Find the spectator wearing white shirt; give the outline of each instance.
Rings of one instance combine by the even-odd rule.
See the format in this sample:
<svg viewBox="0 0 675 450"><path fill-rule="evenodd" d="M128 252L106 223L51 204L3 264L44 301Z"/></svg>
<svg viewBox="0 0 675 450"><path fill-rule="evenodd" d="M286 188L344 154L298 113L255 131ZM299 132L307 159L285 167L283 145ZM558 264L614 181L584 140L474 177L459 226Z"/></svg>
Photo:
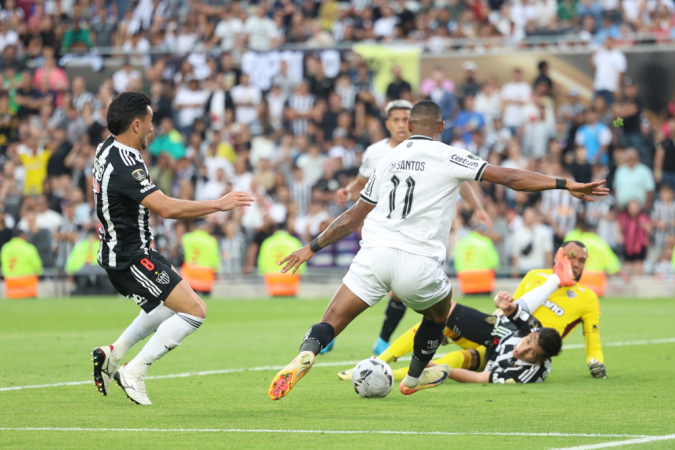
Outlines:
<svg viewBox="0 0 675 450"><path fill-rule="evenodd" d="M272 49L275 45L275 41L278 36L278 30L274 21L267 16L267 11L259 6L254 6L249 9L249 16L244 26L244 32L248 39L248 49L255 51L264 52Z"/></svg>
<svg viewBox="0 0 675 450"><path fill-rule="evenodd" d="M395 38L396 31L397 17L391 7L386 5L381 8L382 17L375 21L373 28L373 32L376 38L380 38L386 40Z"/></svg>
<svg viewBox="0 0 675 450"><path fill-rule="evenodd" d="M622 52L614 47L614 39L609 35L605 40L604 45L593 54L591 58L591 65L595 69L594 80L594 86L595 96L599 95L604 97L608 107L612 105L614 99L619 97L620 93L622 79L627 67L626 58Z"/></svg>
<svg viewBox="0 0 675 450"><path fill-rule="evenodd" d="M178 127L183 134L189 134L192 126L196 119L201 118L204 114L204 109L209 93L201 88L199 81L191 76L187 76L187 86L183 85L178 88L174 102L174 107L178 112Z"/></svg>
<svg viewBox="0 0 675 450"><path fill-rule="evenodd" d="M73 105L77 110L78 112L82 112L84 105L88 103L92 105L95 99L95 97L92 93L87 91L84 78L80 76L73 78L72 87L72 91L73 95L72 100Z"/></svg>
<svg viewBox="0 0 675 450"><path fill-rule="evenodd" d="M501 90L501 97L503 105L503 124L510 129L513 136L518 135L518 129L523 123L524 119L525 105L529 102L532 92L530 85L523 80L522 72L520 68L513 69L513 80L505 84Z"/></svg>
<svg viewBox="0 0 675 450"><path fill-rule="evenodd" d="M326 155L321 154L317 145L314 144L309 147L309 151L299 156L296 162L297 166L303 171L303 180L313 187L319 179L323 177L325 163L327 159Z"/></svg>
<svg viewBox="0 0 675 450"><path fill-rule="evenodd" d="M250 78L248 74L242 73L240 79L240 84L231 90L231 96L235 106L236 120L239 123L249 125L258 118L257 107L263 97L260 91L257 87L250 85Z"/></svg>
<svg viewBox="0 0 675 450"><path fill-rule="evenodd" d="M6 46L16 44L20 36L13 30L9 30L5 22L0 22L0 52L4 51Z"/></svg>
<svg viewBox="0 0 675 450"><path fill-rule="evenodd" d="M513 245L512 264L514 270L521 274L527 273L528 271L544 267L552 267L553 261L553 238L550 228L540 223L540 218L534 209L530 208L526 208L523 213L523 225L515 231L512 240Z"/></svg>
<svg viewBox="0 0 675 450"><path fill-rule="evenodd" d="M230 51L240 46L241 36L244 30L244 24L242 20L232 14L229 8L226 7L221 14L220 20L215 30L214 34L220 38L220 46L222 51Z"/></svg>
<svg viewBox="0 0 675 450"><path fill-rule="evenodd" d="M133 68L129 60L127 58L123 64L122 68L114 73L112 78L113 86L114 90L118 93L125 92L133 80L141 77L141 73Z"/></svg>

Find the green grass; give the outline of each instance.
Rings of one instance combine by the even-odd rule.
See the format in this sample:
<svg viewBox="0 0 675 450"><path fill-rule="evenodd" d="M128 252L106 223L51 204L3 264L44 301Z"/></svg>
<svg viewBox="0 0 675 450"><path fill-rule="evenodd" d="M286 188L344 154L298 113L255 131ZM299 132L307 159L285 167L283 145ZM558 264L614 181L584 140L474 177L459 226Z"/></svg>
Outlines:
<svg viewBox="0 0 675 450"><path fill-rule="evenodd" d="M568 349L554 361L552 373L545 383L537 385L461 385L450 381L439 388L404 397L395 389L384 399L363 400L355 394L349 382L338 381L336 374L343 366L315 367L289 396L275 403L268 398L267 390L275 369L146 381L153 407L140 407L129 403L116 385L107 398L100 395L92 384L0 391L0 428L45 427L188 429L363 430L536 433L662 435L675 434L675 342L649 345L606 346L604 350L609 379L597 381L589 376L583 349ZM96 346L112 343L139 311L130 300L84 298L17 301L0 300L0 388L88 380L91 372L89 353ZM628 438L567 436L411 435L245 432L34 431L0 430L0 448L93 448L123 446L133 448L385 448L427 447L525 449L557 448L617 441ZM309 326L318 321L328 300L208 301L209 315L203 327L150 369L149 375L284 365L297 354L300 341ZM602 299L601 335L604 343L674 338L675 304L672 299L652 300ZM318 364L365 359L379 331L385 301L362 315L338 338L334 351L318 358ZM675 439L629 446L633 448L675 448ZM488 311L494 309L487 298L461 301L470 306ZM397 332L405 331L420 317L409 311ZM584 343L579 329L565 341L566 345ZM141 349L138 344L124 360ZM441 348L441 353L455 349L450 346Z"/></svg>

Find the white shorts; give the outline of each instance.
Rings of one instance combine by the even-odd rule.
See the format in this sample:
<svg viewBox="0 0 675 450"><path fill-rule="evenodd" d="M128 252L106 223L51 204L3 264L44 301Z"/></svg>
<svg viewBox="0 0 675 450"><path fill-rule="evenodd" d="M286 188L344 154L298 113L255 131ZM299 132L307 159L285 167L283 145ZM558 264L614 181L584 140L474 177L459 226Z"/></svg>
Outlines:
<svg viewBox="0 0 675 450"><path fill-rule="evenodd" d="M452 288L450 282L443 270L442 263L433 258L414 254L398 249L386 247L361 248L355 257L343 281L350 290L367 304L372 307L391 291L395 293L407 307L417 311L426 309L446 298Z"/></svg>

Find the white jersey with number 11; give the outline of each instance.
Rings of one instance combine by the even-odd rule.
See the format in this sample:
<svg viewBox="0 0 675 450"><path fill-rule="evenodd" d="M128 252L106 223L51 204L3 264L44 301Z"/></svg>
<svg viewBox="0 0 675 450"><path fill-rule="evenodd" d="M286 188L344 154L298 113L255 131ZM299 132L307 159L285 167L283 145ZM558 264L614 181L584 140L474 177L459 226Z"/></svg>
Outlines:
<svg viewBox="0 0 675 450"><path fill-rule="evenodd" d="M466 150L449 146L425 136L413 136L400 144L380 161L361 194L361 200L376 206L364 221L361 247L387 247L396 248L410 253L445 260L449 235L461 182L469 180L480 181L487 163Z"/></svg>

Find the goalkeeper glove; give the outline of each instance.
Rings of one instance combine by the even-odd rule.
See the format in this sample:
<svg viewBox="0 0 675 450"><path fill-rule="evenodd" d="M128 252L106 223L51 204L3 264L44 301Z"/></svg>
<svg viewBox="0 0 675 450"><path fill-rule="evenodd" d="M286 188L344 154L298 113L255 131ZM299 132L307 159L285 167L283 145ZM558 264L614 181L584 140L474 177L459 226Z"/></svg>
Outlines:
<svg viewBox="0 0 675 450"><path fill-rule="evenodd" d="M595 378L607 378L606 369L603 363L599 362L593 357L588 364L591 374Z"/></svg>

